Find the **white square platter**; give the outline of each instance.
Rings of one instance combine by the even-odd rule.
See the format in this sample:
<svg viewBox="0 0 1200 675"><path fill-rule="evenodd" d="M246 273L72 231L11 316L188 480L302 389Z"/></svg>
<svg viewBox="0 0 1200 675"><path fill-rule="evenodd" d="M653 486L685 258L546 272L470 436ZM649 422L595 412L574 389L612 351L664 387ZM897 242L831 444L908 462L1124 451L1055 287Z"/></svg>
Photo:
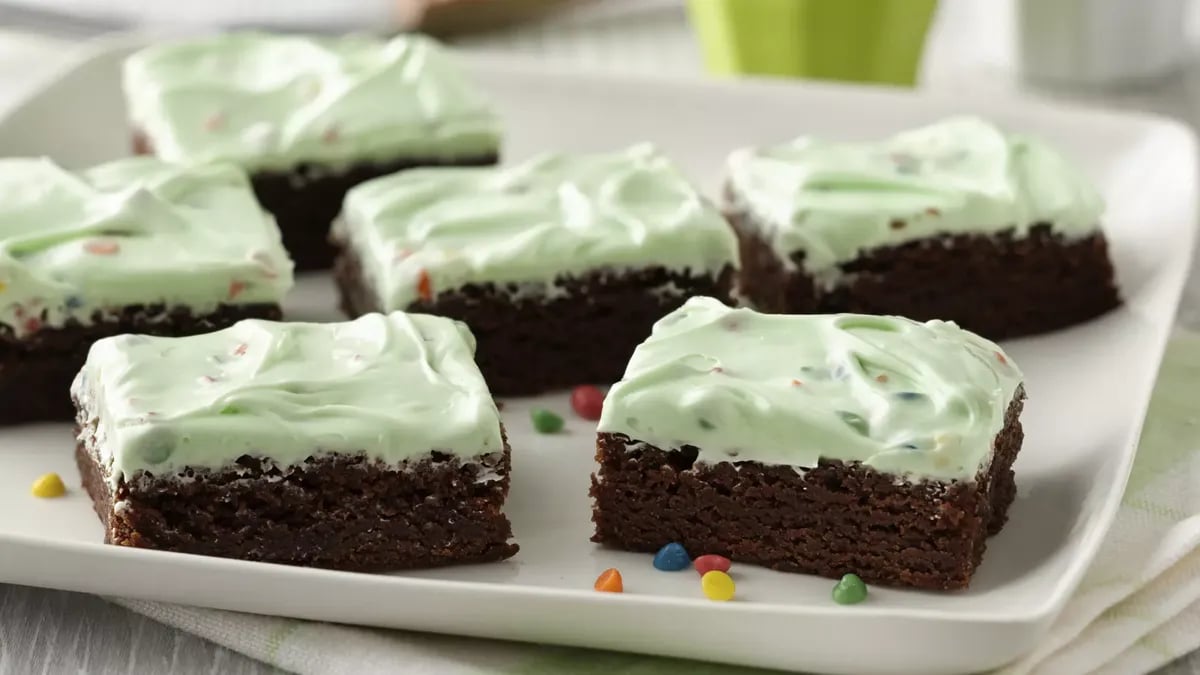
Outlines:
<svg viewBox="0 0 1200 675"><path fill-rule="evenodd" d="M725 154L738 147L812 133L842 138L869 138L957 113L976 113L1049 139L1081 164L1102 189L1109 207L1105 222L1126 304L1107 316L1070 330L1004 344L1027 375L1026 441L1016 466L1019 494L1006 529L993 539L970 591L940 594L873 588L869 602L845 608L830 602L830 580L736 565L737 601L717 604L703 599L695 573L658 573L647 556L603 550L590 543L589 485L594 426L570 415L566 393L506 402L504 413L514 451L514 477L508 508L522 552L505 563L386 575L354 574L104 546L102 529L77 481L70 426L49 424L0 429L0 581L336 622L649 653L793 670L844 673L955 673L996 667L1031 649L1078 585L1118 507L1159 363L1190 262L1197 210L1196 147L1191 133L1170 120L1015 100L964 99L893 90L769 82L724 82L590 74L526 62L489 58L470 62L477 78L493 96L507 122L506 158L518 159L543 149L598 150L651 140L677 159L709 193L716 193ZM119 63L139 38L95 44L0 119L0 155L48 155L74 167L127 155L128 133L119 87ZM338 320L332 282L321 274L301 278L287 306L290 319ZM62 474L74 490L62 500L36 500L28 494L33 478L50 470ZM568 416L565 434L537 435L527 419L532 405L547 406ZM622 596L592 592L594 577L607 567L620 567L627 587Z"/></svg>

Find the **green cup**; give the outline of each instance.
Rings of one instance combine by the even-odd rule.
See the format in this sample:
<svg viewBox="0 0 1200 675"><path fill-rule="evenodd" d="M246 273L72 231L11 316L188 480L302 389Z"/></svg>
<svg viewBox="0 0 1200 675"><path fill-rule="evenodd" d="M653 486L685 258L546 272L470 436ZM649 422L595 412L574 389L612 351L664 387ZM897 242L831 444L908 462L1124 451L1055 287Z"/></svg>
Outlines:
<svg viewBox="0 0 1200 675"><path fill-rule="evenodd" d="M701 46L707 68L715 74L780 76L912 86L915 82L927 32L936 8L937 0L688 0L689 14Z"/></svg>

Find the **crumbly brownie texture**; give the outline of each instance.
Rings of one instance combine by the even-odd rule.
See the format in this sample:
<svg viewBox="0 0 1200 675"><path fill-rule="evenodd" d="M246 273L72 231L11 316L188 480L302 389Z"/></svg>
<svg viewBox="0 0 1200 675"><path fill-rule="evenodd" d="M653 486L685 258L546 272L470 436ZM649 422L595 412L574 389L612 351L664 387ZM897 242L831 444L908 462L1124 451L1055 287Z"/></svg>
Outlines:
<svg viewBox="0 0 1200 675"><path fill-rule="evenodd" d="M83 483L105 528L105 543L265 562L371 572L497 561L513 556L519 548L510 542L511 526L501 510L509 485L510 449L465 463L455 456L432 453L428 458L395 467L371 462L361 455L331 455L309 458L299 465L282 468L249 456L238 458L236 466L216 471L184 469L183 473L159 477L145 472L118 482L114 493L92 447L94 435L80 428L76 456Z"/></svg>
<svg viewBox="0 0 1200 675"><path fill-rule="evenodd" d="M920 320L947 319L995 340L1054 330L1095 317L1119 304L1105 238L1100 228L1105 204L1090 180L1061 153L1040 140L973 117L955 117L871 143L847 143L804 137L769 147L742 149L730 155L725 198L740 239L743 266L740 282L742 293L762 310L776 312L852 312L897 314Z"/></svg>
<svg viewBox="0 0 1200 675"><path fill-rule="evenodd" d="M742 267L738 282L739 293L761 311L781 313L838 313L897 314L917 320L944 319L997 341L1056 330L1096 317L1120 305L1105 237L1100 231L1078 239L1066 239L1045 222L1031 227L1024 236L1008 231L992 234L943 235L864 251L857 259L837 266L842 274L836 286L827 289L804 269L804 252L793 253L787 269L761 234L761 225L745 210L728 214L739 237Z"/></svg>
<svg viewBox="0 0 1200 675"><path fill-rule="evenodd" d="M737 265L737 238L717 207L700 195L679 168L652 146L643 144L612 152L584 154L548 153L500 168L417 169L370 181L351 190L334 229L335 242L344 249L336 272L347 312L410 310L428 312L463 320L474 331L479 343L478 360L495 394L522 395L588 382L609 383L620 377L625 361L656 320L698 293L729 300L731 276Z"/></svg>
<svg viewBox="0 0 1200 675"><path fill-rule="evenodd" d="M347 167L334 169L307 162L300 163L286 171L260 170L252 172L250 178L256 197L263 208L274 216L282 235L283 244L298 270L328 269L332 263L335 250L329 242L330 225L338 215L347 191L359 183L407 169L425 166L485 166L495 164L499 155L492 153L457 157L403 157L387 162L357 162ZM132 146L136 154L154 155L153 145L143 133L135 132Z"/></svg>
<svg viewBox="0 0 1200 675"><path fill-rule="evenodd" d="M144 157L118 160L83 171L69 171L44 158L11 158L0 160L0 240L9 253L0 272L0 423L72 418L66 390L94 341L107 336L132 331L162 335L185 335L222 328L242 318L279 318L279 303L292 284L292 265L281 245L278 229L256 202L244 172L227 165L181 167Z"/></svg>
<svg viewBox="0 0 1200 675"><path fill-rule="evenodd" d="M10 330L0 330L0 425L39 421L70 421L75 413L68 392L72 381L86 360L89 349L95 341L113 335L132 333L165 336L182 336L208 332L227 327L245 318L280 319L282 314L280 307L274 304L251 304L247 305L221 305L213 312L197 315L185 307L174 307L169 310L161 305L124 307L118 314L94 313L89 324L70 319L63 327L44 328L22 339L16 338Z"/></svg>
<svg viewBox="0 0 1200 675"><path fill-rule="evenodd" d="M633 348L649 334L654 322L680 306L689 296L708 295L732 305L730 293L734 271L730 266L716 276L697 275L655 267L630 272L592 271L578 277L561 277L555 280L553 294L521 295L517 284L470 284L409 305L405 311L431 313L465 322L477 340L476 360L493 394L503 396L533 395L586 382L607 383L620 379ZM335 263L334 274L341 296L341 307L350 317L380 310L376 293L364 280L356 251L345 247Z"/></svg>
<svg viewBox="0 0 1200 675"><path fill-rule="evenodd" d="M652 550L676 540L695 553L713 553L782 570L838 576L852 572L877 583L948 589L965 587L982 556L987 532L998 530L1014 493L1011 467L1023 438L1019 420L1024 394L1021 371L996 344L944 321L917 322L903 317L853 314L783 315L728 308L708 298L694 298L656 324L650 337L636 348L622 379L608 391L598 425L597 456L600 466L593 480L595 542L635 550Z"/></svg>
<svg viewBox="0 0 1200 675"><path fill-rule="evenodd" d="M1004 427L995 440L991 462L973 482L900 482L893 476L859 464L823 459L815 468L799 471L787 466L769 466L753 462L726 461L713 464L698 463L694 446L668 451L616 434L600 433L597 444L598 474L592 477L594 542L629 550L651 552L670 542L681 542L688 551L721 554L737 562L756 564L783 571L814 574L834 578L853 572L871 583L936 590L966 589L985 552L987 536L1000 532L1016 492L1012 466L1024 437L1019 419L1024 393L1020 389L1007 410Z"/></svg>
<svg viewBox="0 0 1200 675"><path fill-rule="evenodd" d="M472 358L474 340L462 324L438 317L394 313L338 323L243 321L223 330L180 339L126 334L97 342L70 389L77 408L77 462L112 544L284 563L372 571L502 559L516 552L509 525L501 510L509 482L510 452L496 406Z"/></svg>

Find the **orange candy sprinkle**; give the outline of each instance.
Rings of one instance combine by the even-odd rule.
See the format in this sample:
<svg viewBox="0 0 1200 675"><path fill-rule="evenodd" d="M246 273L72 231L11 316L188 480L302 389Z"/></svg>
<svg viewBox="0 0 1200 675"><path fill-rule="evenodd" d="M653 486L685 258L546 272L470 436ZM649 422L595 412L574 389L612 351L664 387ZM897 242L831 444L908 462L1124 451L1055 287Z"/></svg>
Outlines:
<svg viewBox="0 0 1200 675"><path fill-rule="evenodd" d="M225 126L226 120L225 114L221 112L215 112L205 118L203 125L205 130L210 131L216 131Z"/></svg>
<svg viewBox="0 0 1200 675"><path fill-rule="evenodd" d="M105 239L99 239L87 242L84 246L84 250L90 254L99 255L112 255L117 253L120 248L118 243L114 241Z"/></svg>
<svg viewBox="0 0 1200 675"><path fill-rule="evenodd" d="M600 574L594 585L595 591L606 592L619 593L623 592L623 582L620 572L615 568L609 568Z"/></svg>
<svg viewBox="0 0 1200 675"><path fill-rule="evenodd" d="M792 379L790 383L794 386L803 386L803 383L798 379Z"/></svg>
<svg viewBox="0 0 1200 675"><path fill-rule="evenodd" d="M433 297L431 282L428 272L422 269L419 273L417 288L419 296L423 301L430 301Z"/></svg>
<svg viewBox="0 0 1200 675"><path fill-rule="evenodd" d="M882 383L886 383L889 379L887 375L885 374L880 374L875 378L877 382Z"/></svg>
<svg viewBox="0 0 1200 675"><path fill-rule="evenodd" d="M235 299L246 289L246 283L235 280L230 283L228 291L228 298L231 300Z"/></svg>

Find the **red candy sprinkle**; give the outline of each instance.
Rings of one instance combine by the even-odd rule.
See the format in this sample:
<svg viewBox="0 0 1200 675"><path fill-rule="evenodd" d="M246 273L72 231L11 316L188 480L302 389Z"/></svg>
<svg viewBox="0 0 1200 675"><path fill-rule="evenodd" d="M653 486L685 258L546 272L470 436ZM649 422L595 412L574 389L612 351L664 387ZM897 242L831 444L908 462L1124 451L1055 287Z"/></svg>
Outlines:
<svg viewBox="0 0 1200 675"><path fill-rule="evenodd" d="M998 351L994 353L996 357L1001 364L1007 365L1007 360L1001 352Z"/></svg>
<svg viewBox="0 0 1200 675"><path fill-rule="evenodd" d="M242 344L237 345L233 352L234 355L240 356L244 355L247 351L248 347L245 343L240 343Z"/></svg>
<svg viewBox="0 0 1200 675"><path fill-rule="evenodd" d="M33 333L37 331L41 328L41 321L35 317L30 317L23 322L24 330L29 333Z"/></svg>
<svg viewBox="0 0 1200 675"><path fill-rule="evenodd" d="M228 298L231 300L235 299L239 295L246 289L246 283L235 280L230 283L228 291Z"/></svg>
<svg viewBox="0 0 1200 675"><path fill-rule="evenodd" d="M581 417L588 420L599 420L601 416L604 398L604 393L595 386L584 385L573 388L570 400L572 409Z"/></svg>
<svg viewBox="0 0 1200 675"><path fill-rule="evenodd" d="M430 301L433 297L430 277L427 271L422 269L419 273L417 288L419 296L423 301Z"/></svg>
<svg viewBox="0 0 1200 675"><path fill-rule="evenodd" d="M204 129L208 131L215 131L223 127L226 121L226 116L221 112L214 112L204 120Z"/></svg>
<svg viewBox="0 0 1200 675"><path fill-rule="evenodd" d="M110 240L101 239L87 242L84 246L84 250L90 254L99 255L112 255L117 253L120 247L118 243Z"/></svg>
<svg viewBox="0 0 1200 675"><path fill-rule="evenodd" d="M702 576L711 571L718 571L727 573L731 566L731 561L727 558L719 555L711 554L707 554L697 557L694 561L694 566L698 573Z"/></svg>
<svg viewBox="0 0 1200 675"><path fill-rule="evenodd" d="M340 138L340 133L337 127L331 126L324 131L321 138L324 143L329 144L337 142Z"/></svg>
<svg viewBox="0 0 1200 675"><path fill-rule="evenodd" d="M941 215L941 212L938 208L930 207L925 210L926 214L933 216L937 216Z"/></svg>

